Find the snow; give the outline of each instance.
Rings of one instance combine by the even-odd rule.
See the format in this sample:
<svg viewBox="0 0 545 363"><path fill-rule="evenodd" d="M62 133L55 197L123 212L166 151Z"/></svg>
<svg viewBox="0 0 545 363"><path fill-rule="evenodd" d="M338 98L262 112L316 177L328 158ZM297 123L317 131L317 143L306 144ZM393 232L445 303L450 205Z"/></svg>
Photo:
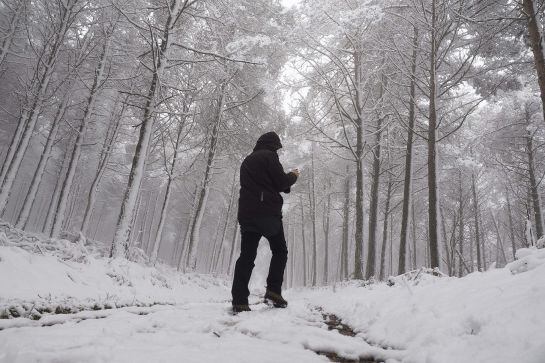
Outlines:
<svg viewBox="0 0 545 363"><path fill-rule="evenodd" d="M10 319L0 319L0 362L216 362L327 362L328 358L315 352L333 352L345 358L374 358L388 362L434 363L465 362L504 362L543 363L545 355L545 308L545 250L536 248L521 249L517 253L517 260L504 268L473 273L463 278L436 276L429 270L421 270L389 279L388 283L365 284L355 281L325 287L291 289L284 293L290 304L287 309L273 309L260 302L268 257L266 241L260 249L250 299L253 312L230 315L230 279L206 275L181 274L166 266L152 267L122 259L106 259L95 254L53 253L48 248L39 254L20 247L2 233L0 240L0 312ZM323 314L335 314L356 333L355 337L342 335L336 330L329 330ZM44 306L54 310L57 305L72 313L53 314L43 310Z"/></svg>
<svg viewBox="0 0 545 363"><path fill-rule="evenodd" d="M418 285L407 283L400 283L390 287L384 284L372 285L365 289L352 284L331 293L326 289L311 294L307 298L319 300L326 311L333 311L346 323L354 327L368 341L405 350L404 362L448 363L455 362L543 362L545 358L545 313L541 307L545 297L545 250L525 250L528 269L515 268L524 261L516 261L502 269L474 273L462 278L428 278L420 281Z"/></svg>

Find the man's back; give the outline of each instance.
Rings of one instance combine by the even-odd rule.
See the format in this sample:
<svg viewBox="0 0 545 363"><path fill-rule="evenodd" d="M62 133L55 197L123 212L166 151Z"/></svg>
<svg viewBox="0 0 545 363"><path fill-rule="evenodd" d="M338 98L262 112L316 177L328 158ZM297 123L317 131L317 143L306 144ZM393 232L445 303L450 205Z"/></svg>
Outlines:
<svg viewBox="0 0 545 363"><path fill-rule="evenodd" d="M283 202L280 192L289 192L291 187L296 181L299 173L297 169L285 174L276 152L282 146L278 135L270 131L259 138L252 153L245 158L240 168L240 182L241 186L239 202L238 217L241 232L240 255L236 262L233 280L232 293L233 298L232 302L234 313L249 311L248 298L250 294L248 287L255 260L260 239L264 237L268 239L272 254L267 281L267 289L263 299L272 302L273 306L282 308L287 306L287 301L282 297L281 292L288 251L283 228L281 211Z"/></svg>
<svg viewBox="0 0 545 363"><path fill-rule="evenodd" d="M260 216L282 216L281 212L283 199L279 192L289 192L290 186L295 183L297 176L293 173L285 173L280 162L276 151L281 145L278 136L274 133L269 133L263 135L258 141L253 152L244 159L240 169L240 183L241 187L240 192L238 216L239 220L247 220L253 217Z"/></svg>

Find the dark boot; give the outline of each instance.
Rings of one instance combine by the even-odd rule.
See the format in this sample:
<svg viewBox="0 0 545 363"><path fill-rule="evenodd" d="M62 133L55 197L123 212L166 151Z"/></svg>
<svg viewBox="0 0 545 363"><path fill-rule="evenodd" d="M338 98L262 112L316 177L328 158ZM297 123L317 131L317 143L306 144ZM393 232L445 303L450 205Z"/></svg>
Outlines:
<svg viewBox="0 0 545 363"><path fill-rule="evenodd" d="M288 303L281 295L270 290L267 290L264 297L265 303L272 303L275 308L285 308L287 307Z"/></svg>
<svg viewBox="0 0 545 363"><path fill-rule="evenodd" d="M232 306L232 310L234 314L238 314L236 313L251 311L251 310L248 304L237 305L233 304Z"/></svg>

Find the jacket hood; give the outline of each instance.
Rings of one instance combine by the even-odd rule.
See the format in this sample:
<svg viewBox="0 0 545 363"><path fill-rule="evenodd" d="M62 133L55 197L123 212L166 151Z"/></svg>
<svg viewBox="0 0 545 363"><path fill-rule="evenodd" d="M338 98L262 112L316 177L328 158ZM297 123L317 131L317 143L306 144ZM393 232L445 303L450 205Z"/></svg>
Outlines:
<svg viewBox="0 0 545 363"><path fill-rule="evenodd" d="M254 151L262 149L267 149L272 151L276 151L281 148L282 148L282 145L279 136L275 132L271 131L264 134L259 137L254 148Z"/></svg>

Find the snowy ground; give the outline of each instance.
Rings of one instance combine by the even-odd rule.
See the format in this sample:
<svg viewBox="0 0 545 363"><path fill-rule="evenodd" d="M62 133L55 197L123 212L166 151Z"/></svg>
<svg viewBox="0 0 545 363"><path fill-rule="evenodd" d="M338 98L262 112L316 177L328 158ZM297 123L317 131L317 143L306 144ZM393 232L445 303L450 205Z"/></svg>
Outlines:
<svg viewBox="0 0 545 363"><path fill-rule="evenodd" d="M504 268L470 275L462 279L439 277L421 274L415 279L395 278L393 286L378 284L363 287L357 282L315 289L295 289L285 292L290 303L288 309L273 309L261 304L258 294L251 296L254 311L233 316L229 312L229 281L201 275L181 275L165 267L153 268L126 261L99 258L63 259L57 255L32 253L4 242L0 244L0 309L5 319L0 319L0 362L321 362L329 360L315 352L332 352L349 359L359 358L390 362L438 363L459 362L506 362L545 363L545 250L520 250L518 261ZM354 330L356 336L346 336L328 328L323 314L334 314ZM60 306L73 309L67 314L48 313L41 308Z"/></svg>

